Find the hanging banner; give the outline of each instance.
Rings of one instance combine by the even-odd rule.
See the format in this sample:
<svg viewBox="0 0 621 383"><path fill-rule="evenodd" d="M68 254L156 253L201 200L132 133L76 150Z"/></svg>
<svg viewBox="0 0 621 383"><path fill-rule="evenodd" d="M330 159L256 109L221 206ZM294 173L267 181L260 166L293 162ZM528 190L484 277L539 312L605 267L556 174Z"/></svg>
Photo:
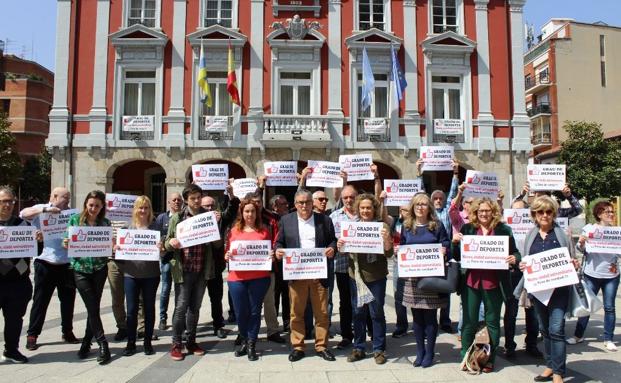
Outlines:
<svg viewBox="0 0 621 383"><path fill-rule="evenodd" d="M451 146L421 146L420 151L420 158L423 160L422 171L452 171L453 169L452 163L454 156L454 148Z"/></svg>
<svg viewBox="0 0 621 383"><path fill-rule="evenodd" d="M617 227L588 225L583 228L583 234L587 239L585 244L587 253L603 253L621 255L621 227Z"/></svg>
<svg viewBox="0 0 621 383"><path fill-rule="evenodd" d="M182 248L185 248L215 241L220 240L220 234L215 214L215 212L210 211L188 218L176 225L176 238L181 244Z"/></svg>
<svg viewBox="0 0 621 383"><path fill-rule="evenodd" d="M269 161L264 163L264 175L267 177L266 182L267 186L298 186L297 171L297 161Z"/></svg>
<svg viewBox="0 0 621 383"><path fill-rule="evenodd" d="M453 119L434 119L434 134L449 135L463 135L464 133L463 120Z"/></svg>
<svg viewBox="0 0 621 383"><path fill-rule="evenodd" d="M579 282L577 274L567 248L561 247L523 257L521 261L526 263L526 268L523 273L524 279L524 288L530 293L542 291L575 284Z"/></svg>
<svg viewBox="0 0 621 383"><path fill-rule="evenodd" d="M397 252L398 272L399 277L416 277L445 276L445 268L444 257L441 244L426 244L424 245L400 245Z"/></svg>
<svg viewBox="0 0 621 383"><path fill-rule="evenodd" d="M527 166L527 179L529 183L529 187L531 191L562 190L566 184L566 165L555 165L531 164Z"/></svg>
<svg viewBox="0 0 621 383"><path fill-rule="evenodd" d="M359 253L384 254L383 240L379 231L383 228L383 223L379 222L348 222L350 223L341 222L341 237L345 242L340 251L346 253Z"/></svg>
<svg viewBox="0 0 621 383"><path fill-rule="evenodd" d="M318 187L339 188L343 187L343 180L340 174L341 170L341 167L339 163L333 162L309 160L307 165L310 170L306 177L306 186L311 187Z"/></svg>
<svg viewBox="0 0 621 383"><path fill-rule="evenodd" d="M124 132L150 132L154 130L154 116L150 115L143 115L139 116L122 116L122 128Z"/></svg>
<svg viewBox="0 0 621 383"><path fill-rule="evenodd" d="M119 260L140 261L160 261L160 248L158 245L160 242L160 232L152 230L141 230L117 229L115 259Z"/></svg>
<svg viewBox="0 0 621 383"><path fill-rule="evenodd" d="M385 118L366 118L363 122L364 133L370 135L385 135L387 132L387 123Z"/></svg>
<svg viewBox="0 0 621 383"><path fill-rule="evenodd" d="M42 231L44 239L44 245L47 246L50 241L62 239L67 228L68 222L71 216L77 213L77 209L68 209L57 213L42 213L38 216L40 229Z"/></svg>
<svg viewBox="0 0 621 383"><path fill-rule="evenodd" d="M192 165L193 182L203 190L225 190L229 179L229 171L228 164L200 164L196 165Z"/></svg>
<svg viewBox="0 0 621 383"><path fill-rule="evenodd" d="M463 194L463 198L470 198L468 197L480 198L487 197L495 201L498 196L500 189L499 182L496 173L488 173L471 170L467 170L466 177L466 186Z"/></svg>
<svg viewBox="0 0 621 383"><path fill-rule="evenodd" d="M233 241L230 246L228 263L230 271L270 271L272 268L272 258L270 255L271 245L271 241L267 240L258 240L254 241L246 240L241 240L239 241Z"/></svg>
<svg viewBox="0 0 621 383"><path fill-rule="evenodd" d="M211 133L224 133L228 131L229 121L229 116L205 116L205 128L206 132Z"/></svg>
<svg viewBox="0 0 621 383"><path fill-rule="evenodd" d="M373 162L371 154L358 154L354 155L339 155L339 163L341 167L341 170L347 173L347 181L374 180L374 175L371 169Z"/></svg>
<svg viewBox="0 0 621 383"><path fill-rule="evenodd" d="M240 179L235 179L232 184L233 188L233 194L240 199L244 198L248 193L255 193L258 187L256 179L252 178L244 178Z"/></svg>
<svg viewBox="0 0 621 383"><path fill-rule="evenodd" d="M123 221L129 223L132 219L132 213L135 201L138 196L130 195L118 194L110 193L106 193L106 217L111 221Z"/></svg>
<svg viewBox="0 0 621 383"><path fill-rule="evenodd" d="M422 186L421 179L409 180L404 180L384 179L384 189L387 195L383 205L388 206L397 206L408 205L415 194L422 191Z"/></svg>
<svg viewBox="0 0 621 383"><path fill-rule="evenodd" d="M315 249L283 249L285 252L285 256L282 263L283 269L283 280L298 280L319 279L323 279L327 278L327 258L324 253L325 249L317 248Z"/></svg>
<svg viewBox="0 0 621 383"><path fill-rule="evenodd" d="M37 242L35 237L37 228L32 226L0 226L0 259L15 258L29 258L36 257L38 254Z"/></svg>
<svg viewBox="0 0 621 383"><path fill-rule="evenodd" d="M509 266L506 260L509 254L509 236L490 236L464 235L461 244L461 267L467 269L490 269L507 270Z"/></svg>
<svg viewBox="0 0 621 383"><path fill-rule="evenodd" d="M68 256L73 258L80 257L111 257L113 248L113 227L107 227L77 226L72 226L67 229L69 241L68 248Z"/></svg>

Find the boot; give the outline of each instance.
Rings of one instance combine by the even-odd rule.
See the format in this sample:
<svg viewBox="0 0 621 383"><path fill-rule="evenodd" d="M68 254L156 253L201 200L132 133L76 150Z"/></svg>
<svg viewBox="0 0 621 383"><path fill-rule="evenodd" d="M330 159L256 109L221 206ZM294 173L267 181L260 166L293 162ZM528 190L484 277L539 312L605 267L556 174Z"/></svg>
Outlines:
<svg viewBox="0 0 621 383"><path fill-rule="evenodd" d="M99 346L99 352L97 358L97 362L101 365L107 364L111 359L108 343L106 340L102 340L104 341L98 342Z"/></svg>
<svg viewBox="0 0 621 383"><path fill-rule="evenodd" d="M436 328L432 325L425 325L425 336L426 340L425 347L425 355L422 361L421 366L424 368L430 367L433 363L433 361L435 350L435 345L437 337L437 332Z"/></svg>
<svg viewBox="0 0 621 383"><path fill-rule="evenodd" d="M135 354L136 350L136 345L134 341L128 341L123 353L124 356L131 356Z"/></svg>
<svg viewBox="0 0 621 383"><path fill-rule="evenodd" d="M248 341L247 344L248 360L253 361L259 360L256 352L256 341L252 340L254 341Z"/></svg>
<svg viewBox="0 0 621 383"><path fill-rule="evenodd" d="M78 352L78 355L79 359L86 359L91 349L91 340L85 337L82 341L81 346Z"/></svg>
<svg viewBox="0 0 621 383"><path fill-rule="evenodd" d="M424 327L419 324L415 322L414 325L414 333L416 341L416 358L412 365L415 367L421 366L426 355L425 350L425 338Z"/></svg>
<svg viewBox="0 0 621 383"><path fill-rule="evenodd" d="M243 338L241 345L239 349L234 352L236 353L234 353L236 357L240 357L248 354L248 341L244 339Z"/></svg>

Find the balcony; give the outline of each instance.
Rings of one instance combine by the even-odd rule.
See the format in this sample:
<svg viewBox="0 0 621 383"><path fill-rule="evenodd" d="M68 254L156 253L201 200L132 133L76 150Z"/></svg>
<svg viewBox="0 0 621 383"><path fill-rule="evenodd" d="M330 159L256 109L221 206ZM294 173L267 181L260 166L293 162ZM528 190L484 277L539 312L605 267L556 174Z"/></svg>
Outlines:
<svg viewBox="0 0 621 383"><path fill-rule="evenodd" d="M541 126L531 127L531 144L533 145L533 149L536 149L538 147L551 145L551 132L549 124Z"/></svg>
<svg viewBox="0 0 621 383"><path fill-rule="evenodd" d="M540 116L548 116L552 113L550 105L547 103L541 103L527 110L527 114L532 120L532 118L536 118Z"/></svg>
<svg viewBox="0 0 621 383"><path fill-rule="evenodd" d="M329 146L331 142L331 138L329 130L329 120L327 116L276 115L265 115L263 133L261 140L265 146L274 147L283 147L300 146L301 143L305 147L325 147Z"/></svg>
<svg viewBox="0 0 621 383"><path fill-rule="evenodd" d="M387 119L369 118L358 118L357 135L357 142L390 142L391 138L389 126L390 124ZM383 120L384 133L367 133L365 130L365 122L369 122L373 121L377 124L378 120Z"/></svg>
<svg viewBox="0 0 621 383"><path fill-rule="evenodd" d="M525 88L527 94L532 94L544 89L549 86L551 82L549 73L547 70L541 72L534 76L530 76L530 75L525 78Z"/></svg>
<svg viewBox="0 0 621 383"><path fill-rule="evenodd" d="M209 140L213 141L222 140L232 140L234 135L233 130L233 125L232 116L204 116L203 125L199 131L198 138L200 140Z"/></svg>

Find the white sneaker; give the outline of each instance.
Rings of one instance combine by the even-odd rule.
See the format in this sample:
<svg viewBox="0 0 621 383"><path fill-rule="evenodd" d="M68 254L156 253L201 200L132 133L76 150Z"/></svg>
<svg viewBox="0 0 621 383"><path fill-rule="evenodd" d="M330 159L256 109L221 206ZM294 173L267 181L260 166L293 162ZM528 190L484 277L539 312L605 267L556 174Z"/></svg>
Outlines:
<svg viewBox="0 0 621 383"><path fill-rule="evenodd" d="M581 343L584 341L584 337L579 338L574 336L566 338L566 343L570 345L574 345L580 343Z"/></svg>
<svg viewBox="0 0 621 383"><path fill-rule="evenodd" d="M617 346L611 341L604 341L604 347L609 351L617 351Z"/></svg>

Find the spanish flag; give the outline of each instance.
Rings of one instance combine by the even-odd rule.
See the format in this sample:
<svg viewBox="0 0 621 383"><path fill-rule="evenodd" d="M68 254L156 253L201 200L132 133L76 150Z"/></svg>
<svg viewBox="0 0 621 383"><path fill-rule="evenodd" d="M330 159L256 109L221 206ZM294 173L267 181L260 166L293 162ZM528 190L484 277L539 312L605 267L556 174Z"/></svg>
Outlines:
<svg viewBox="0 0 621 383"><path fill-rule="evenodd" d="M198 82L201 103L205 103L208 107L212 107L212 98L207 78L206 57L205 59L203 43L201 40L201 45L199 61Z"/></svg>
<svg viewBox="0 0 621 383"><path fill-rule="evenodd" d="M233 52L229 41L228 50L228 65L227 86L227 90L230 96L231 102L239 106L240 104L239 94L237 86L235 67L233 57Z"/></svg>

